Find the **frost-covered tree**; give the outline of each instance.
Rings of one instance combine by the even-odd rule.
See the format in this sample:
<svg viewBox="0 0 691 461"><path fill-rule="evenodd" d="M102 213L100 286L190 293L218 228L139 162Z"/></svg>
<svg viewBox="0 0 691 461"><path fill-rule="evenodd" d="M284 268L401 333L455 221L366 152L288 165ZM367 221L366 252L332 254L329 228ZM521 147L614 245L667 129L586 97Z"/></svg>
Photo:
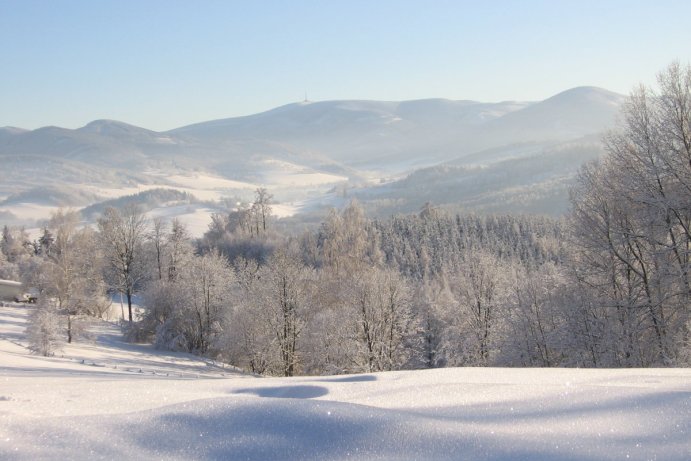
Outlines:
<svg viewBox="0 0 691 461"><path fill-rule="evenodd" d="M260 266L256 260L237 258L234 265L235 281L234 291L232 295L234 303L227 313L226 327L223 333L221 344L222 350L220 355L233 363L254 373L263 374L271 371L272 358L273 337L260 305L257 301L256 294L259 290L260 278Z"/></svg>
<svg viewBox="0 0 691 461"><path fill-rule="evenodd" d="M25 259L34 255L35 251L28 234L24 228L11 228L7 226L3 226L2 235L0 239L0 251L4 254L5 258L8 262L16 264L20 263Z"/></svg>
<svg viewBox="0 0 691 461"><path fill-rule="evenodd" d="M51 252L53 245L55 241L55 238L51 231L46 227L44 227L42 236L38 239L37 246L37 254L44 256L49 256Z"/></svg>
<svg viewBox="0 0 691 461"><path fill-rule="evenodd" d="M139 335L145 337L153 334L157 346L206 354L218 347L216 343L223 331L228 309L233 303L231 289L235 283L234 274L225 258L216 252L203 255L194 255L189 235L184 225L174 219L169 234L163 239L161 256L162 272L167 274L165 278L151 282L144 293L147 311L140 325Z"/></svg>
<svg viewBox="0 0 691 461"><path fill-rule="evenodd" d="M511 365L551 367L561 365L573 342L568 339L572 333L565 326L565 310L571 306L565 292L568 282L563 269L553 263L547 263L535 268L525 269L516 265L511 270L513 278L506 281L511 284L508 290L504 312L506 318L500 363Z"/></svg>
<svg viewBox="0 0 691 461"><path fill-rule="evenodd" d="M260 290L257 294L257 299L262 305L266 322L273 336L273 340L278 373L284 376L293 376L298 370L300 366L300 359L299 342L310 308L310 293L312 289L311 282L313 278L312 272L303 265L298 257L288 250L279 250L260 271L258 275L261 283L254 285Z"/></svg>
<svg viewBox="0 0 691 461"><path fill-rule="evenodd" d="M17 265L9 262L3 251L0 251L0 279L9 280L18 280L19 276Z"/></svg>
<svg viewBox="0 0 691 461"><path fill-rule="evenodd" d="M176 218L171 222L171 230L167 238L166 245L166 258L167 276L170 281L175 281L178 273L191 259L194 251L191 242L191 237L188 230L185 225Z"/></svg>
<svg viewBox="0 0 691 461"><path fill-rule="evenodd" d="M315 276L313 271L304 266L293 248L284 248L279 250L262 265L253 260L238 259L235 266L237 283L235 295L236 303L231 310L228 323L228 329L224 337L225 353L238 358L238 364L246 367L255 372L268 373L276 375L289 376L299 373L303 365L302 356L303 352L302 335L312 309Z"/></svg>
<svg viewBox="0 0 691 461"><path fill-rule="evenodd" d="M602 328L608 347L602 347L605 363L628 366L647 366L679 363L679 350L689 341L688 322L691 297L689 276L691 232L691 68L673 64L658 76L659 90L642 87L632 94L624 111L624 125L606 137L607 157L597 165L590 165L581 172L578 185L573 194L573 235L574 261L583 289L590 290L592 302L584 303L602 319Z"/></svg>
<svg viewBox="0 0 691 461"><path fill-rule="evenodd" d="M224 213L213 213L209 229L202 238L199 245L202 252L217 251L225 255L231 264L238 258L249 259L265 262L277 246L281 245L284 237L271 230L268 224L270 222L271 210L270 202L271 196L266 190L260 193L261 189L257 193L257 201L249 205L238 204L232 209Z"/></svg>
<svg viewBox="0 0 691 461"><path fill-rule="evenodd" d="M355 359L357 348L357 325L354 319L352 310L346 306L343 299L335 299L348 291L342 279L336 284L332 284L332 280L327 273L320 271L318 275L318 288L313 298L312 312L306 324L301 338L302 350L302 371L307 374L340 374L362 369L357 367Z"/></svg>
<svg viewBox="0 0 691 461"><path fill-rule="evenodd" d="M105 296L105 284L102 277L102 266L95 232L89 228L79 228L79 214L75 211L58 210L51 218L48 227L54 236L53 241L42 260L39 271L41 276L32 285L40 287L42 297L53 299L59 312L66 317L67 342L72 343L74 330L74 321L83 315L101 316L110 303Z"/></svg>
<svg viewBox="0 0 691 461"><path fill-rule="evenodd" d="M185 291L185 295L183 299L185 303L185 310L191 314L194 327L188 330L190 350L197 350L204 355L213 346L216 339L223 331L223 321L226 317L225 312L231 304L231 286L234 282L233 273L226 259L217 253L213 253L193 258L188 266L182 270L176 281Z"/></svg>
<svg viewBox="0 0 691 461"><path fill-rule="evenodd" d="M175 218L170 222L159 219L154 219L150 230L145 241L146 270L149 274L146 278L152 281L160 282L165 280L174 281L180 269L189 262L194 252L191 236L185 225Z"/></svg>
<svg viewBox="0 0 691 461"><path fill-rule="evenodd" d="M505 316L503 309L508 286L505 281L506 265L489 251L474 250L467 253L459 270L451 275L448 283L454 298L453 309L448 314L447 340L446 349L451 352L450 363L457 364L490 365L501 342Z"/></svg>
<svg viewBox="0 0 691 461"><path fill-rule="evenodd" d="M430 368L444 366L448 360L444 355L443 346L445 327L444 314L452 311L454 303L454 298L446 283L445 279L436 279L423 281L417 285L417 289L412 300L415 309L414 313L418 319L419 331L420 352L418 358L419 362L422 367Z"/></svg>
<svg viewBox="0 0 691 461"><path fill-rule="evenodd" d="M59 350L63 340L62 326L61 317L56 308L49 300L41 299L30 315L26 332L29 348L33 353L45 356L53 355L55 351Z"/></svg>
<svg viewBox="0 0 691 461"><path fill-rule="evenodd" d="M331 209L326 219L322 224L317 236L316 244L318 249L318 264L327 267L339 274L345 274L349 272L356 271L368 266L380 263L383 257L379 243L379 237L375 231L370 228L362 207L357 201L353 200L340 212Z"/></svg>
<svg viewBox="0 0 691 461"><path fill-rule="evenodd" d="M322 270L318 272L317 288L312 296L313 304L310 315L305 326L303 349L305 368L309 373L329 374L349 372L377 371L399 369L408 365L415 353L419 351L416 333L416 321L412 308L412 290L396 270L371 267L347 273Z"/></svg>
<svg viewBox="0 0 691 461"><path fill-rule="evenodd" d="M152 257L156 270L156 277L158 280L162 280L164 276L164 268L165 238L167 222L160 218L155 218L152 222L151 230L147 235L147 239L151 246L152 250Z"/></svg>
<svg viewBox="0 0 691 461"><path fill-rule="evenodd" d="M260 226L262 232L266 232L267 228L267 222L272 214L271 200L273 199L273 195L269 193L266 188L261 187L256 189L255 194L255 199L252 208L256 216L255 220L257 223L257 234L259 234Z"/></svg>
<svg viewBox="0 0 691 461"><path fill-rule="evenodd" d="M133 322L132 309L132 298L147 274L144 269L143 244L146 235L147 223L144 215L137 205L127 205L123 209L107 208L98 222L101 243L107 265L110 285L127 297L129 323Z"/></svg>
<svg viewBox="0 0 691 461"><path fill-rule="evenodd" d="M406 343L412 326L413 319L410 309L410 291L401 276L396 271L373 268L359 273L353 287L351 311L356 334L355 353L354 359L358 367L363 371L380 371L397 369L407 362L411 352Z"/></svg>

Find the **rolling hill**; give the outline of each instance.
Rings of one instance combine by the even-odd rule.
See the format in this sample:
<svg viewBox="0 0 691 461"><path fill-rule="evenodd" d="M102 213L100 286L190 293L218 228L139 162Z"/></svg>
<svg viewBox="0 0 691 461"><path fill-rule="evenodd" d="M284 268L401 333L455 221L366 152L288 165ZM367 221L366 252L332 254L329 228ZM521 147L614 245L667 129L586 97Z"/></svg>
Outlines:
<svg viewBox="0 0 691 461"><path fill-rule="evenodd" d="M513 190L526 190L547 180L551 185L540 194L549 195L554 185L562 197L581 162L599 155L596 146L599 134L613 125L624 97L600 88L578 87L538 102L507 102L490 103L436 99L397 102L387 101L333 101L293 103L254 115L198 123L160 133L113 120L97 120L77 129L47 127L31 130L10 127L0 128L0 158L6 175L0 187L0 211L6 216L24 216L31 214L15 208L43 201L40 193L51 190L50 206L83 206L152 188L173 188L213 201L222 197L247 200L255 186L266 186L273 191L275 199L298 210L331 203L335 185L340 191L351 189L362 201L387 199L413 194L416 177L439 185L439 190L425 194L437 203L472 203L472 209L498 211L492 203ZM531 193L520 193L528 212L563 213L564 203L542 207L543 199L531 200ZM524 170L508 182L492 182L496 171ZM431 180L430 171L447 177L470 178L461 181ZM479 182L494 186L493 194L472 185ZM398 210L408 212L420 204L417 200ZM414 171L432 167L437 168L419 174ZM543 170L551 164L556 170ZM566 155L569 161L556 160Z"/></svg>

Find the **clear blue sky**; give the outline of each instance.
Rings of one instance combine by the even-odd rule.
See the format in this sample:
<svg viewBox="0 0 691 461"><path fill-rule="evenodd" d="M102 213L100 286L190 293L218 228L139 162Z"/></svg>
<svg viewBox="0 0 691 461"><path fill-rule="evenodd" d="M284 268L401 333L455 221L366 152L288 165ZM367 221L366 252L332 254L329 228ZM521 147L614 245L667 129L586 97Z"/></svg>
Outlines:
<svg viewBox="0 0 691 461"><path fill-rule="evenodd" d="M0 0L0 124L28 128L51 125L75 128L99 118L116 119L158 131L200 121L249 114L303 99L306 90L310 100L355 99L402 100L435 97L489 101L542 99L574 86L592 85L627 94L638 82L653 83L657 72L674 60L691 63L691 1L599 0L430 1L380 0L263 1L83 0Z"/></svg>

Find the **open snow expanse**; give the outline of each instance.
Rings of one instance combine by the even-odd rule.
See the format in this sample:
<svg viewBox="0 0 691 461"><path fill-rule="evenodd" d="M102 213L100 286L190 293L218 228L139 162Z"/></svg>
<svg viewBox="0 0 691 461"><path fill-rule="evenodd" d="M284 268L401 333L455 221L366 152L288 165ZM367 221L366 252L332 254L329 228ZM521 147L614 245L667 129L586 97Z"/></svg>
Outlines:
<svg viewBox="0 0 691 461"><path fill-rule="evenodd" d="M612 370L459 368L327 377L279 378L257 378L190 355L158 351L147 345L124 344L115 325L97 321L88 328L91 339L82 339L50 358L29 355L24 336L28 307L0 307L0 460L67 459L456 459L479 460L689 460L691 453L691 369L638 369Z"/></svg>

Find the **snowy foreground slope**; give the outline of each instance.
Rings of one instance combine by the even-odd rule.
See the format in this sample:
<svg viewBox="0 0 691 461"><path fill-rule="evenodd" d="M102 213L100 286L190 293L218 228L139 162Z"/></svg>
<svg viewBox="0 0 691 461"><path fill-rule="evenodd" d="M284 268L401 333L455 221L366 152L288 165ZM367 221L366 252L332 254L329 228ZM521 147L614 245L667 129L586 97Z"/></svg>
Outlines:
<svg viewBox="0 0 691 461"><path fill-rule="evenodd" d="M375 459L568 460L630 459L691 460L691 369L576 370L568 369L444 369L311 378L255 378L188 355L159 352L148 346L126 345L119 340L117 329L106 323L92 326L93 341L67 347L53 359L28 355L23 331L27 314L26 307L0 307L0 460L67 459Z"/></svg>

